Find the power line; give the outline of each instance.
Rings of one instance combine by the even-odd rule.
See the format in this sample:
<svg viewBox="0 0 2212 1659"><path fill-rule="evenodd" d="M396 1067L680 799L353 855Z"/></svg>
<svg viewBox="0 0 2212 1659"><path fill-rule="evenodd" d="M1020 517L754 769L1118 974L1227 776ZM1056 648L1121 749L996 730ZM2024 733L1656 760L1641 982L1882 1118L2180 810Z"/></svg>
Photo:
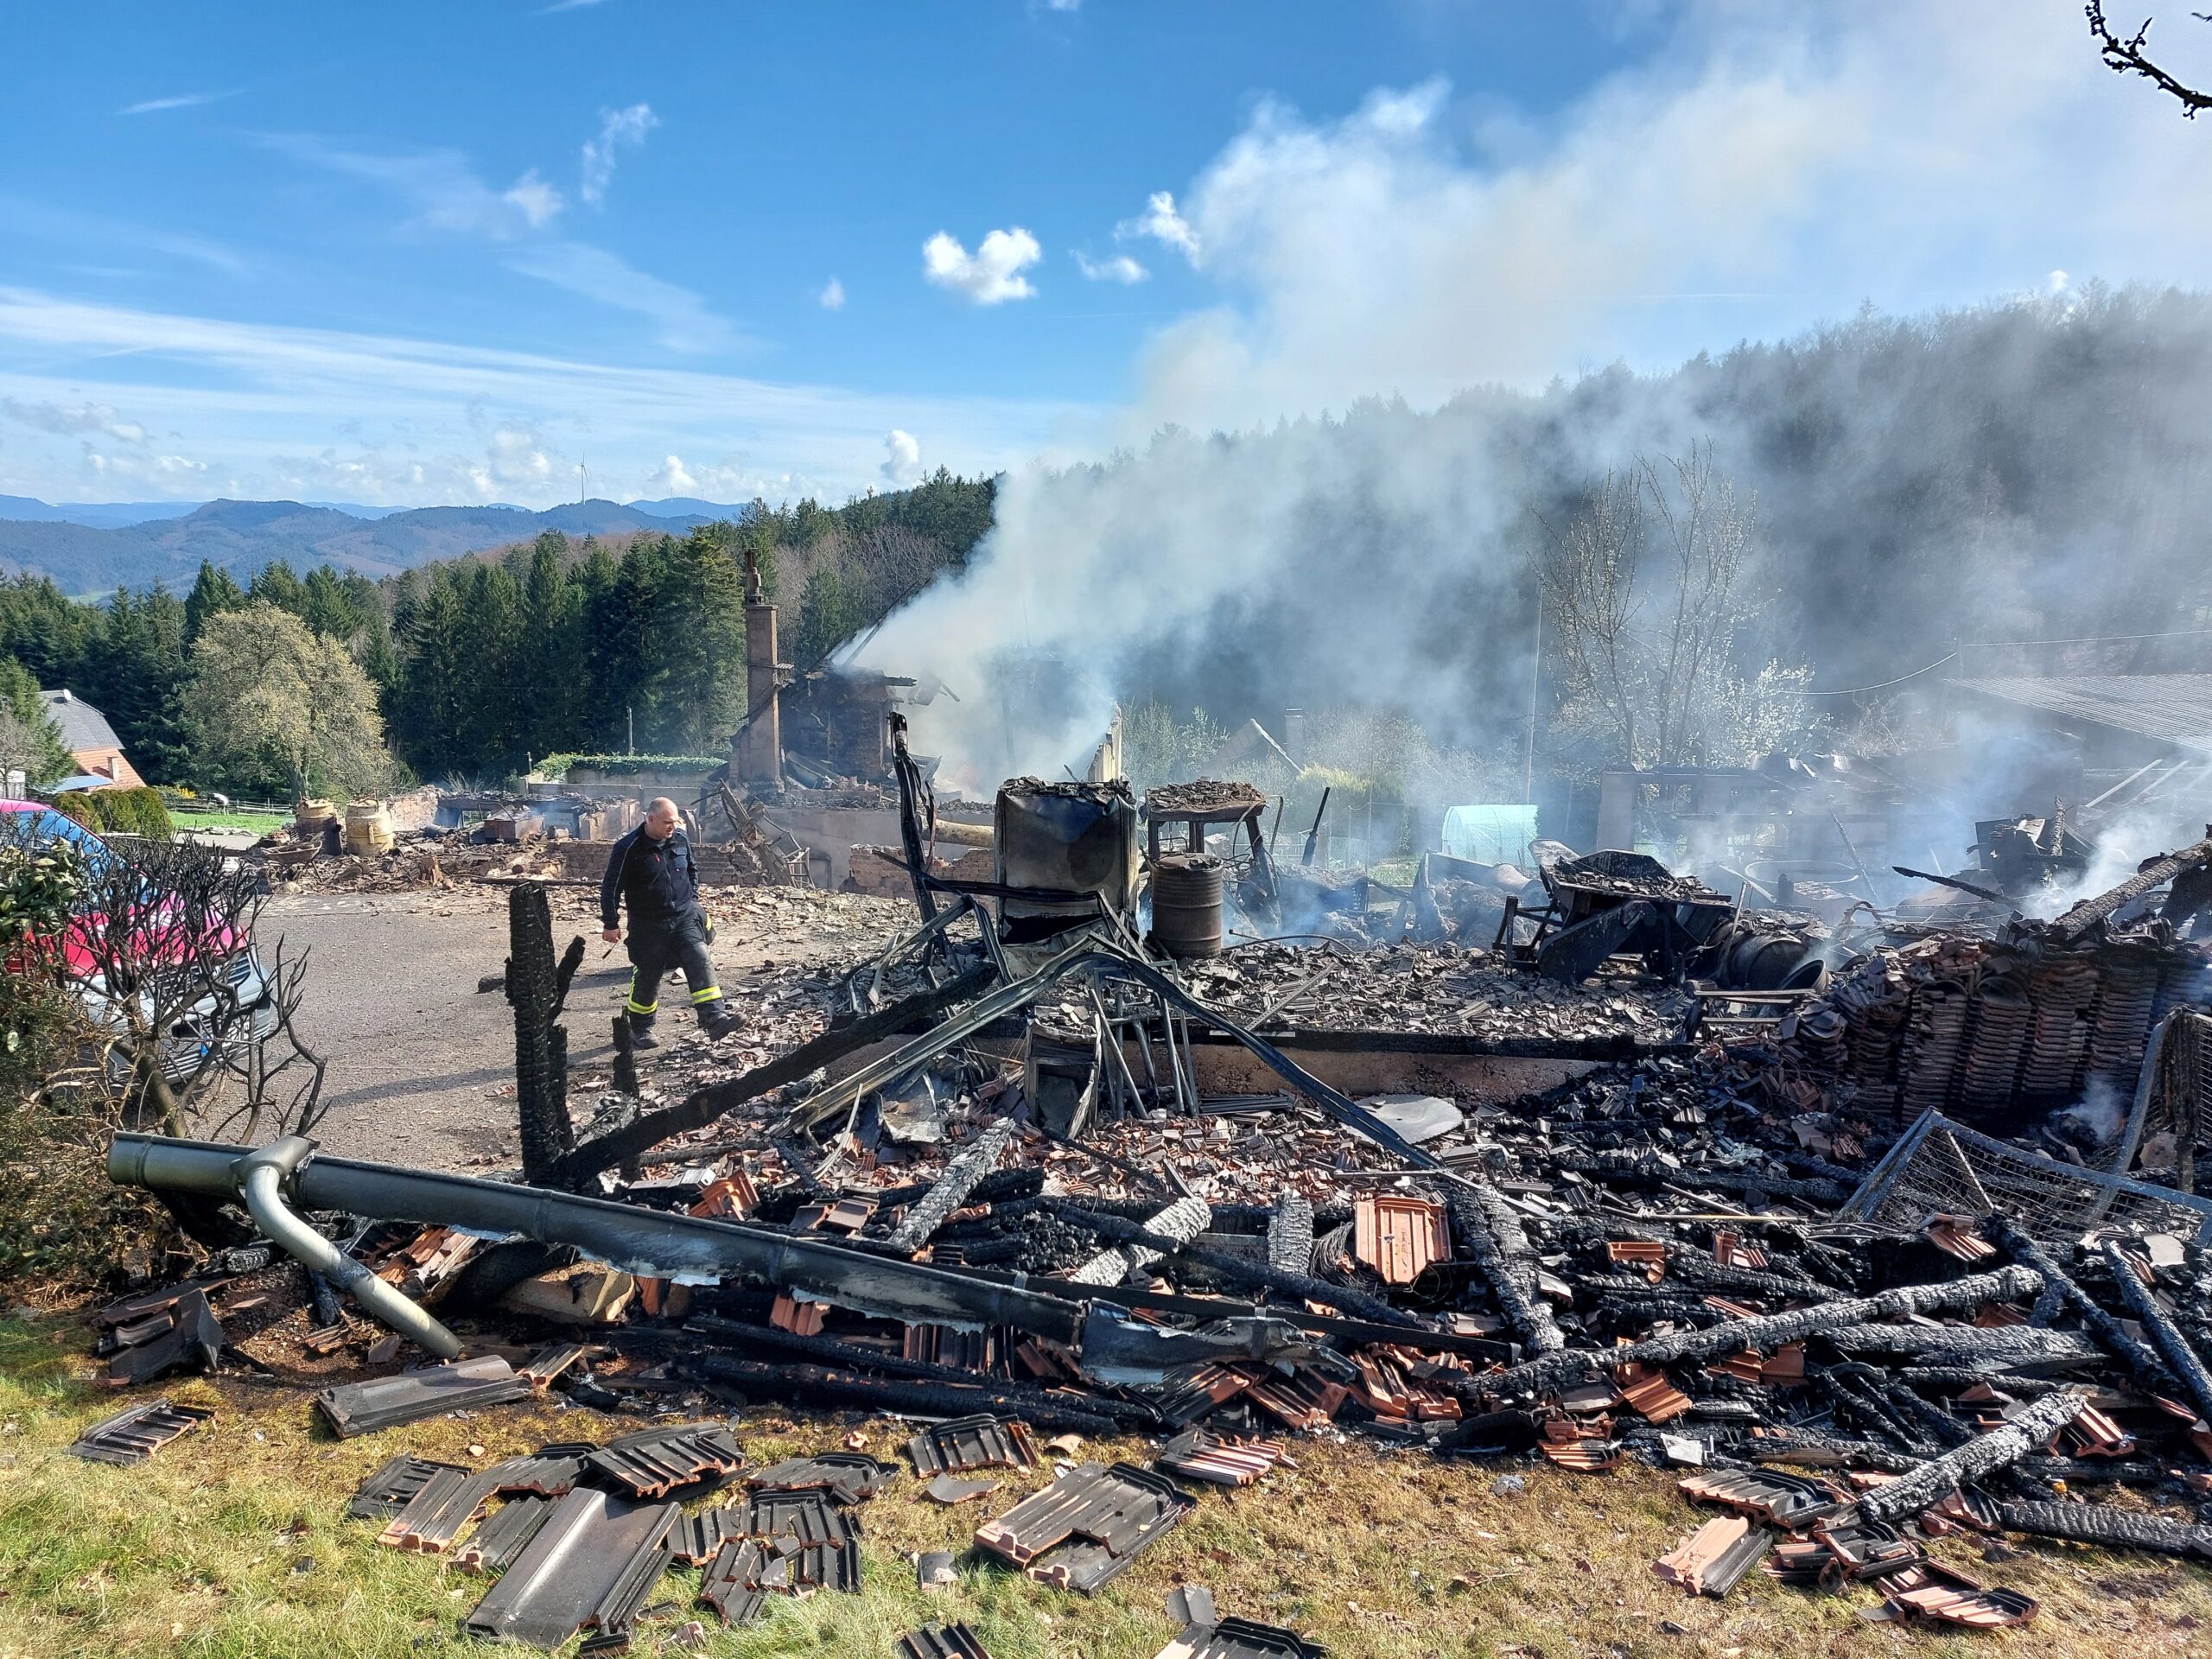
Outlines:
<svg viewBox="0 0 2212 1659"><path fill-rule="evenodd" d="M2160 639L2212 636L2212 628L2115 636L2094 636L2054 639L2000 641L1960 641L1961 646L1987 647L2002 646L2036 646L2094 643L2124 643Z"/></svg>
<svg viewBox="0 0 2212 1659"><path fill-rule="evenodd" d="M1876 684L1837 690L1806 690L1798 695L1808 697L1827 697L1847 696L1885 689L1918 677L1954 660L1959 653L1955 651L1923 668Z"/></svg>
<svg viewBox="0 0 2212 1659"><path fill-rule="evenodd" d="M2065 639L1998 641L1961 641L1957 649L1926 666L1876 684L1837 690L1806 690L1798 695L1808 697L1833 697L1847 696L1883 690L1916 677L1955 660L1963 650L1972 648L2034 647L2101 643L2132 643L2164 639L2212 636L2212 628L2112 636L2088 636Z"/></svg>

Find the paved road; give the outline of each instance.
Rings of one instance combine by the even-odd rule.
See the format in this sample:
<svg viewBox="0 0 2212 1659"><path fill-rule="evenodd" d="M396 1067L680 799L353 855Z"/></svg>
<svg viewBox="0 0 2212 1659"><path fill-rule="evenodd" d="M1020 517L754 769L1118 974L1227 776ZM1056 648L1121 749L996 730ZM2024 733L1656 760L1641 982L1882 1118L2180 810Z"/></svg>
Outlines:
<svg viewBox="0 0 2212 1659"><path fill-rule="evenodd" d="M506 893L496 888L464 887L446 893L278 895L269 902L258 931L265 947L282 934L289 950L308 947L311 958L300 1024L304 1039L330 1059L325 1093L330 1106L315 1137L334 1154L484 1173L517 1166L512 1010L500 992L478 993L480 978L503 972L506 949ZM762 893L715 903L723 922L712 952L719 977L743 1006L743 975L765 962L811 959L840 949L837 926L863 926L874 912L907 922L899 906L832 895ZM589 943L568 1011L572 1076L604 1078L613 1052L606 1034L627 991L629 966L619 948L610 957L596 938L595 893L564 887L554 893L556 946L582 932ZM687 1024L680 976L664 988L664 1024L678 1032ZM836 906L828 932L819 925L823 905Z"/></svg>
<svg viewBox="0 0 2212 1659"><path fill-rule="evenodd" d="M330 1059L325 1090L329 1109L315 1137L334 1153L442 1167L505 1162L514 1141L512 1103L496 1093L512 1076L511 1010L498 993L477 994L479 978L501 971L505 949L504 913L473 898L442 904L426 896L300 896L273 899L260 925L263 941L281 933L289 951L307 947L310 961L300 1024L304 1040Z"/></svg>

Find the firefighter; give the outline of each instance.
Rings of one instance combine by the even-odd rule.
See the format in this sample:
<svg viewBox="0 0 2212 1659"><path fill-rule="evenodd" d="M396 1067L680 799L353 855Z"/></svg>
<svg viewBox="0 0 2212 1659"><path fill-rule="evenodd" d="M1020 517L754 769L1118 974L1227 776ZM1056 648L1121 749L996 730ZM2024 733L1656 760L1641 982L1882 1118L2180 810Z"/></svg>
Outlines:
<svg viewBox="0 0 2212 1659"><path fill-rule="evenodd" d="M634 1047L658 1047L652 1028L658 1012L659 980L673 967L682 969L702 1030L713 1040L733 1030L708 954L713 925L699 902L696 868L675 803L663 797L651 802L645 822L613 845L601 887L602 938L611 944L623 941L619 906L627 901L630 924L627 954L634 968L625 1011Z"/></svg>

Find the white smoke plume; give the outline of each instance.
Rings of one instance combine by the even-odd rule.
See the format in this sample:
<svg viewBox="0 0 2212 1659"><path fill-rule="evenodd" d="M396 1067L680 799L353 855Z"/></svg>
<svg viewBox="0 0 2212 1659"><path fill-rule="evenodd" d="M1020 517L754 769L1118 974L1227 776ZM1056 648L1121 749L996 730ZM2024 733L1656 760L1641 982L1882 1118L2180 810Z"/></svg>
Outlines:
<svg viewBox="0 0 2212 1659"><path fill-rule="evenodd" d="M1129 448L1109 464L1019 470L1003 481L997 527L960 583L925 594L878 635L868 660L940 677L963 697L921 713L917 733L974 786L1075 762L1134 679L1234 685L1252 712L1356 693L1478 741L1515 730L1527 702L1534 593L1525 569L1528 500L1554 500L1589 473L1711 439L1722 465L1759 486L1782 557L1829 582L1817 531L1851 506L1847 483L1888 461L1866 452L1899 417L1839 385L1821 416L1842 430L1810 481L1727 401L1759 367L1732 360L1662 383L1608 371L1536 396L1548 378L1624 358L1656 369L1751 335L1784 337L1874 299L1898 313L2043 289L2044 308L2070 305L2088 277L2196 281L2212 271L2212 200L2202 189L2202 134L2100 67L2067 0L1758 9L1719 1L1673 10L1656 49L1564 111L1539 119L1456 99L1442 84L1378 90L1351 114L1321 119L1266 103L1196 179L1170 193L1182 242L1219 302L1160 331L1142 354L1139 397L1101 442ZM1999 613L2047 603L2031 570L1984 596ZM1895 641L1859 639L1851 650L1891 666ZM1824 678L1834 637L1803 642ZM2046 286L2055 268L2077 273L2061 296ZM2026 347L1992 372L2039 364Z"/></svg>

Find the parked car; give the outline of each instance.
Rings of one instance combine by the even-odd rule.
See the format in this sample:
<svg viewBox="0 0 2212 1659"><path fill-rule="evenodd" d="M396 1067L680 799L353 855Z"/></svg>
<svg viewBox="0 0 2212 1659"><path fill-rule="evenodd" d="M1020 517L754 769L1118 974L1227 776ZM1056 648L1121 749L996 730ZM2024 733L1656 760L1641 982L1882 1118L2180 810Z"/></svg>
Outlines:
<svg viewBox="0 0 2212 1659"><path fill-rule="evenodd" d="M198 924L214 930L196 940L178 932L189 924L177 915L175 899L149 886L140 894L141 909L118 919L96 911L79 910L58 940L63 977L97 1027L119 1035L149 1023L156 1010L156 990L165 963L197 974L206 963L219 963L222 988L209 988L172 1021L160 1040L159 1069L173 1086L182 1086L219 1061L241 1067L277 1025L276 1013L264 968L249 936L226 922ZM96 872L120 855L98 835L41 802L0 799L0 842L36 850L59 842L73 847ZM111 942L120 933L132 946L138 1020L125 1020L95 944ZM109 1062L119 1072L127 1072L134 1057L120 1042Z"/></svg>

